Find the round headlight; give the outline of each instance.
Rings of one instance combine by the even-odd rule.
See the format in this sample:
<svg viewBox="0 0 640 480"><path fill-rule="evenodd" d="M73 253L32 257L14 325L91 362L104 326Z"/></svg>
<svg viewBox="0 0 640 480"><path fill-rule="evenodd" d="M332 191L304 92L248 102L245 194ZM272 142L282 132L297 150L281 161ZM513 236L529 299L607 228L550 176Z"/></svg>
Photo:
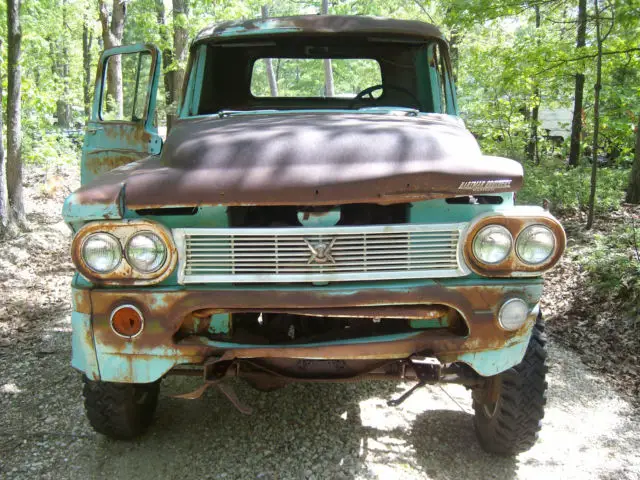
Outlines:
<svg viewBox="0 0 640 480"><path fill-rule="evenodd" d="M476 259L485 264L496 264L505 260L511 251L512 245L512 237L510 233L505 227L498 225L490 225L481 229L476 235L473 241L473 253Z"/></svg>
<svg viewBox="0 0 640 480"><path fill-rule="evenodd" d="M126 248L126 257L131 266L143 273L151 273L157 271L164 264L167 254L166 246L158 236L150 232L142 232L131 237L128 242Z"/></svg>
<svg viewBox="0 0 640 480"><path fill-rule="evenodd" d="M119 241L112 235L105 233L96 233L88 236L83 245L82 250L82 257L87 266L93 271L97 273L108 273L115 269L119 264L122 258L122 251Z"/></svg>
<svg viewBox="0 0 640 480"><path fill-rule="evenodd" d="M551 230L547 227L542 225L531 225L523 230L518 236L516 242L516 251L519 258L524 262L528 264L535 265L544 263L553 253L555 249L555 237Z"/></svg>
<svg viewBox="0 0 640 480"><path fill-rule="evenodd" d="M525 322L529 313L529 308L526 302L519 298L515 298L506 301L499 310L498 320L503 329L513 331L521 327Z"/></svg>

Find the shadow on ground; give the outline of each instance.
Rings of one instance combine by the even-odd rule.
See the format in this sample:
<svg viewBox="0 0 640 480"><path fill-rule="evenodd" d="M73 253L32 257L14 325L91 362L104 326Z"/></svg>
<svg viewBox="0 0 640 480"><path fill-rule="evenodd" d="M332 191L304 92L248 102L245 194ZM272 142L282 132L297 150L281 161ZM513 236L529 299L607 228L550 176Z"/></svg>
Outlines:
<svg viewBox="0 0 640 480"><path fill-rule="evenodd" d="M597 377L586 371L575 355L554 347L551 353L550 400L540 441L532 450L513 459L492 456L482 451L475 438L468 392L459 386L423 388L398 408L387 407L386 400L398 396L407 386L390 383L315 384L293 385L271 393L258 392L237 379L232 384L242 402L254 408L253 416L241 415L219 391L211 388L199 401L177 400L169 395L192 391L200 385L197 378L170 377L164 382L155 423L145 436L132 442L117 442L93 433L84 416L81 392L81 376L69 367L70 341L68 319L52 318L43 324L42 336L0 348L0 478L33 479L86 478L187 479L350 479L427 478L431 479L506 478L631 478L640 473L639 425L629 406Z"/></svg>

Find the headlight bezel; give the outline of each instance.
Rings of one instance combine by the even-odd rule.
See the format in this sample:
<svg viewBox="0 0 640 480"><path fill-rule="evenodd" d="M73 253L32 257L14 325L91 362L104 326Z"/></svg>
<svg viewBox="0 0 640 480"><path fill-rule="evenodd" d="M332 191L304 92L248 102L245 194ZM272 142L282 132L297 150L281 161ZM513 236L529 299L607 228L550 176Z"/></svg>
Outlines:
<svg viewBox="0 0 640 480"><path fill-rule="evenodd" d="M526 209L516 207L502 212L496 211L487 213L475 218L468 226L464 235L463 252L464 259L469 268L475 273L483 276L494 277L520 277L539 276L554 266L563 254L566 243L566 235L560 223L548 212L541 209ZM473 247L476 236L485 228L491 225L498 225L507 229L512 237L512 246L510 254L501 262L493 264L484 263L475 257ZM537 225L544 227L551 231L555 242L554 249L551 255L540 264L531 264L524 261L517 254L516 247L520 234L528 228Z"/></svg>
<svg viewBox="0 0 640 480"><path fill-rule="evenodd" d="M72 259L79 273L92 283L99 285L149 285L158 283L167 278L175 269L177 262L177 251L170 230L158 223L146 220L121 220L119 221L101 221L89 223L82 227L73 238L71 253ZM130 239L136 235L145 232L150 233L158 237L165 247L165 259L159 267L152 272L142 272L131 265L127 257L126 247ZM121 260L115 269L104 273L94 271L85 261L83 253L83 245L90 236L99 233L105 233L112 236L118 241L121 251Z"/></svg>

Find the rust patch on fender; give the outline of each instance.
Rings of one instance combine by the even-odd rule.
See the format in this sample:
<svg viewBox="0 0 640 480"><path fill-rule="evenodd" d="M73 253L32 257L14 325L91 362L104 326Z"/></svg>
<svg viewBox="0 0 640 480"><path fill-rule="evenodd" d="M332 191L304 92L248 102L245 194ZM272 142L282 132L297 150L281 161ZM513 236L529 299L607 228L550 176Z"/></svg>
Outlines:
<svg viewBox="0 0 640 480"><path fill-rule="evenodd" d="M493 309L505 298L520 292L518 288L510 290L506 284L497 286L454 287L448 288L436 284L404 290L368 289L346 293L327 290L300 289L292 290L203 290L142 292L138 290L95 290L91 291L96 342L104 346L107 351L133 354L154 354L187 356L197 359L223 354L228 348L208 346L196 337L189 337L176 344L174 337L185 318L196 311L208 310L212 312L247 311L298 311L306 309L314 311L336 308L370 307L374 309L389 306L401 308L406 305L430 309L432 304L450 307L460 313L469 329L467 337L444 329L422 332L407 339L390 342L374 342L373 349L370 343L326 346L313 350L299 350L306 347L277 346L241 349L230 347L239 357L256 358L265 351L268 356L310 355L314 358L372 358L376 355L396 358L424 350L428 350L451 359L464 352L498 349L512 343L527 333L531 325L529 321L518 331L505 331L498 326ZM122 339L112 332L108 322L110 313L121 304L132 304L142 311L145 318L145 329L139 336L131 340Z"/></svg>
<svg viewBox="0 0 640 480"><path fill-rule="evenodd" d="M87 314L92 314L91 303L91 299L90 290L81 289L77 288L72 288L72 300L73 310L80 313Z"/></svg>

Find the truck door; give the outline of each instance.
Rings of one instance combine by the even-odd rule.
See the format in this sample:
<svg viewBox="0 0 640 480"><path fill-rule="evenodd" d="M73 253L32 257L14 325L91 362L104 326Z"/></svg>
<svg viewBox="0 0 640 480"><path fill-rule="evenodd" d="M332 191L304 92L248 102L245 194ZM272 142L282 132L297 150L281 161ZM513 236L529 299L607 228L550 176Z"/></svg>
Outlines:
<svg viewBox="0 0 640 480"><path fill-rule="evenodd" d="M98 66L91 117L88 122L84 140L81 165L81 184L86 184L107 171L151 155L158 155L162 147L162 140L154 123L155 117L157 89L161 70L161 57L157 46L148 44L127 45L105 50L101 55Z"/></svg>

